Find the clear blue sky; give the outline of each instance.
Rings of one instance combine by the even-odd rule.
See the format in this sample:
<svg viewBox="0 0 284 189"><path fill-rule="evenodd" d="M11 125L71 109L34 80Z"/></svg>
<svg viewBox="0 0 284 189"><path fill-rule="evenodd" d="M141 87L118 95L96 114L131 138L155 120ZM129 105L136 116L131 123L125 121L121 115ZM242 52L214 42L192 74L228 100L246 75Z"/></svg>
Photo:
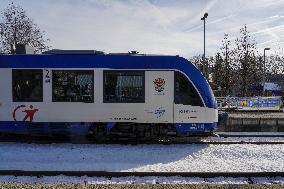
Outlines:
<svg viewBox="0 0 284 189"><path fill-rule="evenodd" d="M101 50L107 52L127 52L131 50L135 50L142 53L161 54L178 54L187 57L203 53L203 24L200 19L206 11L209 13L206 29L207 34L206 39L206 54L213 55L220 47L222 39L225 33L230 34L232 41L241 27L247 24L249 30L256 39L260 52L265 47L271 47L272 51L284 46L284 0L112 0L25 0L14 0L15 3L27 10L27 14L38 24L41 29L45 30L47 35L51 40L51 44L53 48L62 49L92 49ZM3 10L11 0L1 0L0 9Z"/></svg>

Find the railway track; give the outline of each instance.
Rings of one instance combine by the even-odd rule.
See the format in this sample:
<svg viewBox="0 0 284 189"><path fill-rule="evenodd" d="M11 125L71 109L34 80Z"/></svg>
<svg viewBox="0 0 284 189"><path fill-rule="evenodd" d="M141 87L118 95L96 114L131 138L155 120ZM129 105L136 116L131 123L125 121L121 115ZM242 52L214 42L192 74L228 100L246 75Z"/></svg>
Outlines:
<svg viewBox="0 0 284 189"><path fill-rule="evenodd" d="M34 176L38 177L47 176L57 176L61 175L68 176L74 176L78 177L82 176L95 177L105 177L109 178L116 177L148 177L152 176L159 177L171 177L175 176L186 177L198 177L203 178L226 177L241 178L264 177L284 177L284 172L118 172L96 171L34 171L14 170L0 170L0 176Z"/></svg>
<svg viewBox="0 0 284 189"><path fill-rule="evenodd" d="M218 145L223 145L242 144L250 144L263 145L267 144L272 145L280 145L284 144L284 141L247 141L243 140L239 141L161 141L141 142L132 142L118 141L112 142L112 141L104 143L100 143L75 141L61 141L47 140L49 141L43 140L20 140L22 141L14 140L0 140L0 142L10 142L23 143L42 144L58 144L62 143L79 144L115 144L128 145L151 144L161 144L165 145L178 144L199 144Z"/></svg>
<svg viewBox="0 0 284 189"><path fill-rule="evenodd" d="M139 144L209 144L213 145L226 144L256 144L260 145L265 144L284 144L284 136L282 133L278 135L271 135L267 134L263 135L257 134L248 134L244 135L238 134L230 134L222 133L217 136L211 137L213 136L207 137L173 137L160 139L156 140L146 141L139 141L134 139L126 140L125 139L121 140L115 140L107 141L103 143L97 143L92 140L85 138L80 138L64 137L66 138L58 137L34 136L22 136L12 135L8 137L0 137L0 142L10 142L27 143L44 144L61 143L84 144L130 144L134 145Z"/></svg>
<svg viewBox="0 0 284 189"><path fill-rule="evenodd" d="M272 132L274 133L266 132L243 132L245 133L239 132L217 132L216 134L220 137L280 137L284 138L284 132Z"/></svg>

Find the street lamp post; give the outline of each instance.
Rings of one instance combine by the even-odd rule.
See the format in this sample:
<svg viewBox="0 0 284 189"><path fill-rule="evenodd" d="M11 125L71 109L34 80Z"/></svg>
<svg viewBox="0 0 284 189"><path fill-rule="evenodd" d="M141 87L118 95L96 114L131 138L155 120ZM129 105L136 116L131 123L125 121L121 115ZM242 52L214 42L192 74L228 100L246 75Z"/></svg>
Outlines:
<svg viewBox="0 0 284 189"><path fill-rule="evenodd" d="M203 61L203 74L206 79L207 79L207 65L205 61L205 20L208 16L208 13L205 13L203 17L200 19L204 21L204 46Z"/></svg>
<svg viewBox="0 0 284 189"><path fill-rule="evenodd" d="M267 51L271 49L269 48L264 48L264 55L263 60L264 58L263 69L263 78L262 76L263 82L262 80L263 86L263 97L265 94L265 87L266 73L265 57L265 51Z"/></svg>

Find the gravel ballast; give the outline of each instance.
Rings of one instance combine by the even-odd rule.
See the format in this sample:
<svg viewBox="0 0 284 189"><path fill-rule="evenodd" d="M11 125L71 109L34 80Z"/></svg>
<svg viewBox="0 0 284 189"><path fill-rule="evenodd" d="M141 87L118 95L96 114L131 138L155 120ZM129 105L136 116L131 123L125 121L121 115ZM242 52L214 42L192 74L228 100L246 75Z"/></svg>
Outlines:
<svg viewBox="0 0 284 189"><path fill-rule="evenodd" d="M11 189L9 188L18 189L44 189L42 188L51 189L62 189L66 188L71 189L75 189L79 188L86 189L198 189L204 189L233 189L231 188L238 189L275 189L284 188L284 185L274 184L266 184L262 185L258 184L254 185L242 184L241 185L231 184L218 185L214 184L153 184L137 185L129 184L113 185L96 184L98 185L82 184L35 184L13 183L0 183L0 188L3 189Z"/></svg>

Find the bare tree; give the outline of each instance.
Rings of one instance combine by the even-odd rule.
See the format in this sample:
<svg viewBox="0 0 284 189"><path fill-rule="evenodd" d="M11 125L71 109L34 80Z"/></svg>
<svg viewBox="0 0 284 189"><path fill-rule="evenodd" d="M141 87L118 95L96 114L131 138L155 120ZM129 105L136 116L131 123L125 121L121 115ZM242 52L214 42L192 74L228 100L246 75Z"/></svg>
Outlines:
<svg viewBox="0 0 284 189"><path fill-rule="evenodd" d="M256 47L256 43L254 39L247 30L246 24L244 27L240 29L240 35L235 41L235 45L236 45L234 54L235 54L233 63L235 68L237 72L237 74L235 74L235 81L239 88L238 91L239 91L239 95L245 96L250 95L249 92L249 88L251 88L253 84L259 83L258 82L262 79L260 79L263 72L261 59L258 58Z"/></svg>
<svg viewBox="0 0 284 189"><path fill-rule="evenodd" d="M256 42L247 29L246 25L240 29L240 35L236 37L236 39L232 45L231 41L226 33L222 41L222 45L219 52L215 55L215 62L213 72L213 81L221 90L221 95L235 95L242 96L259 95L260 92L259 87L261 80L263 72L263 58L259 54L256 49Z"/></svg>
<svg viewBox="0 0 284 189"><path fill-rule="evenodd" d="M199 70L203 70L203 62L202 55L198 55L196 56L192 56L194 57L190 58L190 60Z"/></svg>
<svg viewBox="0 0 284 189"><path fill-rule="evenodd" d="M222 41L222 45L220 49L220 52L217 53L215 57L215 63L213 71L213 78L217 85L222 91L222 95L227 95L231 94L232 88L234 84L234 72L232 64L231 64L233 56L233 51L232 47L231 42L229 39L228 34L225 34L223 39Z"/></svg>
<svg viewBox="0 0 284 189"><path fill-rule="evenodd" d="M266 72L268 72L268 74L276 75L280 74L284 75L284 58L283 49L280 48L273 53L270 57L269 56L267 61L266 59Z"/></svg>
<svg viewBox="0 0 284 189"><path fill-rule="evenodd" d="M266 82L273 82L281 86L284 86L284 58L283 49L280 48L274 52L271 56L267 57L266 64L265 63L266 67L265 73L266 71Z"/></svg>
<svg viewBox="0 0 284 189"><path fill-rule="evenodd" d="M262 83L263 74L266 73L267 81L272 81L283 86L284 70L284 57L283 48L276 51L274 55L266 58L265 71L263 57L256 49L256 41L250 34L246 25L240 29L240 34L236 38L233 44L226 33L222 41L222 45L219 51L214 57L207 57L206 60L212 69L209 70L213 78L211 84L213 90L215 90L215 94L224 96L229 95L245 96L262 95L263 90L261 85ZM191 60L201 71L203 68L202 55L194 56Z"/></svg>
<svg viewBox="0 0 284 189"><path fill-rule="evenodd" d="M45 32L40 30L38 26L26 15L26 11L21 7L11 3L7 8L3 10L1 14L0 27L0 49L2 52L14 54L15 50L17 44L26 44L34 47L36 52L41 52L49 49L48 45L49 39L45 38Z"/></svg>
<svg viewBox="0 0 284 189"><path fill-rule="evenodd" d="M213 68L212 72L213 76L212 76L213 81L211 85L212 88L216 90L221 91L221 93L220 95L224 96L223 87L224 76L223 75L224 71L224 67L223 63L224 61L220 53L219 52L215 55L214 60Z"/></svg>

